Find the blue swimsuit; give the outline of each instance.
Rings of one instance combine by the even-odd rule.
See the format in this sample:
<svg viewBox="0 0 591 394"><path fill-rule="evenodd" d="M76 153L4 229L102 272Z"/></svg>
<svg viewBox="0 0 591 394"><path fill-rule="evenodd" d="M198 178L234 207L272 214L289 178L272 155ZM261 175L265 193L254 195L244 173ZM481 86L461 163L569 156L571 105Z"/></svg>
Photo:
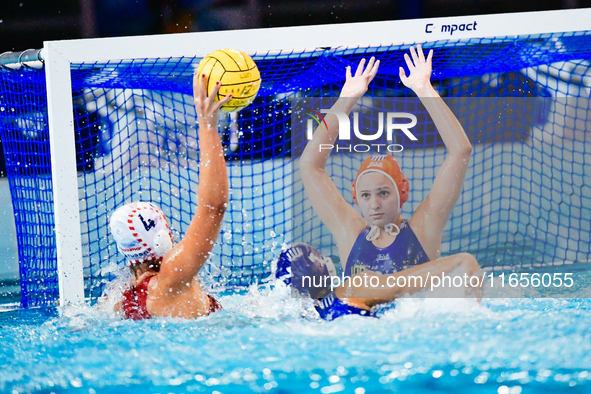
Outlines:
<svg viewBox="0 0 591 394"><path fill-rule="evenodd" d="M393 243L385 248L378 248L371 241L367 241L366 237L370 230L369 227L363 230L357 238L348 258L345 270L345 276L352 276L367 271L372 271L382 275L391 274L421 264L428 262L429 260L419 241L409 225L407 220L404 220L401 225L399 233Z"/></svg>
<svg viewBox="0 0 591 394"><path fill-rule="evenodd" d="M345 276L351 276L366 271L372 271L383 275L398 272L416 265L425 263L429 261L428 257L416 236L408 224L408 221L404 220L394 242L386 248L378 248L371 241L367 241L366 237L370 230L369 226L359 234L350 253L345 270ZM321 317L326 320L331 320L344 315L354 314L366 316L375 316L374 312L365 310L345 304L331 293L321 300L317 301L316 308Z"/></svg>

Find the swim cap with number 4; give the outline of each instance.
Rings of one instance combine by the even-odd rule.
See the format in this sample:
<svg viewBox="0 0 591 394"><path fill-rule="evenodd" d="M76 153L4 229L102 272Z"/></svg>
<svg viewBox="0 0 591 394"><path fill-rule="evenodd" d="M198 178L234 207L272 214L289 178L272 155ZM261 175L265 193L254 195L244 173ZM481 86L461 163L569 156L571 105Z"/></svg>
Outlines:
<svg viewBox="0 0 591 394"><path fill-rule="evenodd" d="M133 202L125 205L117 209L112 215L109 222L110 231L115 239L119 251L129 258L129 264L140 263L145 261L162 259L172 248L172 236L168 220L160 208L154 204L145 202Z"/></svg>

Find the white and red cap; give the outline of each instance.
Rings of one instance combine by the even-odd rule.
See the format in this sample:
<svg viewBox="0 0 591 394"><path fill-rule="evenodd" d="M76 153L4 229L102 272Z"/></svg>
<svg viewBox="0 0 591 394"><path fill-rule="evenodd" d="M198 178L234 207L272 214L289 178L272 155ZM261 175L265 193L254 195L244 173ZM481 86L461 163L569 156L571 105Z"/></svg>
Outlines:
<svg viewBox="0 0 591 394"><path fill-rule="evenodd" d="M146 202L133 202L118 208L111 216L109 223L110 230L117 244L118 250L129 258L130 264L140 263L146 261L162 259L172 249L172 235L168 220L160 208L154 204Z"/></svg>

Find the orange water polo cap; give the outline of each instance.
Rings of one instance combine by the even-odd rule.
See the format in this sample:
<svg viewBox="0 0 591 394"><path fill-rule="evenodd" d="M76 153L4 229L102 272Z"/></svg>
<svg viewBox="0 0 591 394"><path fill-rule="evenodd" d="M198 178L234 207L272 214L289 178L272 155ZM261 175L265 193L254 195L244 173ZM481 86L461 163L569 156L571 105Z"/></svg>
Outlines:
<svg viewBox="0 0 591 394"><path fill-rule="evenodd" d="M375 155L369 157L363 161L355 178L352 184L352 191L353 199L358 205L356 185L360 177L366 173L375 172L381 173L390 179L394 185L398 194L400 205L399 210L408 199L409 195L409 182L402 172L398 163L392 155Z"/></svg>

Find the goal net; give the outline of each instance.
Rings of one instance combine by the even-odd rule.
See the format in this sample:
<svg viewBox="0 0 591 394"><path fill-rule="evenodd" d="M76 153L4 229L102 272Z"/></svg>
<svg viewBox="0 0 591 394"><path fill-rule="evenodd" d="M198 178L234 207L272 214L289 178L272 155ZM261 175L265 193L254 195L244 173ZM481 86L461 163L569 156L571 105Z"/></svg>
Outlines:
<svg viewBox="0 0 591 394"><path fill-rule="evenodd" d="M446 229L442 253L471 252L487 267L518 267L590 260L591 186L590 145L591 30L511 36L456 38L419 41L425 49L434 49L432 83L458 117L475 148L464 189ZM156 202L169 217L177 241L184 234L196 208L199 177L198 125L192 98L192 75L204 53L192 57L138 58L121 60L74 62L70 65L76 153L78 204L85 297L96 300L113 277L114 267L126 264L108 231L108 218L117 206L136 200ZM404 64L403 55L416 42L392 43L358 46L345 43L341 46L306 49L295 48L250 52L261 72L263 84L254 103L234 116L221 116L220 128L230 180L231 198L219 239L202 276L208 285L227 289L244 287L265 280L282 246L303 238L329 255L337 256L333 240L313 214L293 167L291 114L294 99L338 95L348 65L354 69L361 58L374 56L382 62L378 74L360 105L369 105L367 99L412 97L398 77L398 67ZM23 67L0 69L0 125L18 235L22 307L52 305L59 297L47 96L45 71ZM414 190L402 213L408 217L428 192L445 152L435 129L427 127L413 144L397 157ZM349 201L351 183L359 163L344 163L333 155L327 170ZM490 105L498 102L504 103L500 110Z"/></svg>

